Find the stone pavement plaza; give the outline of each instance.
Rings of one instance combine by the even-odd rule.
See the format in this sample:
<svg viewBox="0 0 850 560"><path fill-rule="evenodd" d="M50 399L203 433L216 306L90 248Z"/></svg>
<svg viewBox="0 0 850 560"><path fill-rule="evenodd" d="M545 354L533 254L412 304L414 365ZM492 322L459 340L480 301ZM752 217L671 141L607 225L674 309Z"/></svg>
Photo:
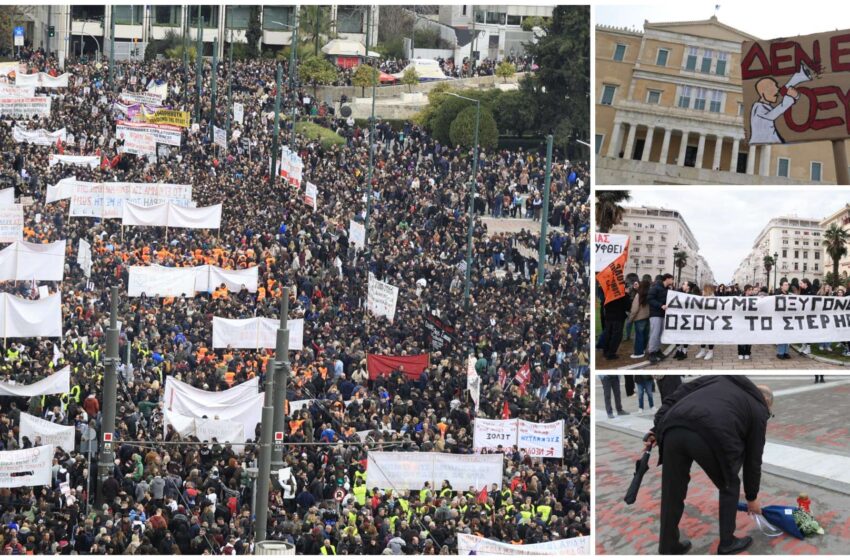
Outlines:
<svg viewBox="0 0 850 560"><path fill-rule="evenodd" d="M799 493L807 493L812 501L812 511L826 532L823 536L808 537L804 542L786 535L770 538L762 534L748 514L738 513L737 536L751 535L755 541L749 554L838 554L850 551L850 423L846 417L850 402L850 377L827 377L827 384L813 384L813 376L758 376L756 381L771 386L776 393L775 416L768 424L768 443L765 450L760 498L762 505L795 505ZM608 420L604 410L601 386L596 386L596 422L595 519L596 551L600 554L657 554L659 521L661 468L657 466L657 451L653 451L650 469L645 476L636 503L628 507L622 500L633 474L635 461L642 452L641 436L652 426L652 413L638 414L636 397L624 397L623 406L630 415ZM680 527L683 537L693 541L692 554L715 554L719 540L717 520L717 490L700 468L694 464L684 515ZM655 392L657 408L659 395Z"/></svg>

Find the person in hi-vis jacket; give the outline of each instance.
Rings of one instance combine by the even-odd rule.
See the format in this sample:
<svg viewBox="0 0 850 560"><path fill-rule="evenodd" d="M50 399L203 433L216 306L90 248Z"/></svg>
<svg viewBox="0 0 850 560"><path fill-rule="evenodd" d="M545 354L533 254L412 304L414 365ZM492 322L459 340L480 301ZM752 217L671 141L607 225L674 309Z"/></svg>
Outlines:
<svg viewBox="0 0 850 560"><path fill-rule="evenodd" d="M758 81L755 86L756 90L759 95L759 100L753 104L751 111L749 144L764 144L785 143L784 139L778 133L774 121L782 116L787 110L791 108L800 96L794 87L780 88L776 80L770 77L765 77Z"/></svg>

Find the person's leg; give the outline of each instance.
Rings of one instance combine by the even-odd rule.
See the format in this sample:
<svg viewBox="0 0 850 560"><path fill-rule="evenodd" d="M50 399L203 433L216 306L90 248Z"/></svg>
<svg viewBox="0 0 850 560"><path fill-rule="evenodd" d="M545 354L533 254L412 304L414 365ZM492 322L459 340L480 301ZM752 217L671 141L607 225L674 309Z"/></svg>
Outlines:
<svg viewBox="0 0 850 560"><path fill-rule="evenodd" d="M626 341L630 340L632 334L633 328L633 324L631 320L627 319L624 326L624 335L623 340Z"/></svg>
<svg viewBox="0 0 850 560"><path fill-rule="evenodd" d="M621 395L620 380L619 376L612 376L612 388L616 410L620 414L625 414L625 411L623 409L621 399Z"/></svg>
<svg viewBox="0 0 850 560"><path fill-rule="evenodd" d="M645 381L648 402L650 409L654 409L653 386L652 380L648 381Z"/></svg>
<svg viewBox="0 0 850 560"><path fill-rule="evenodd" d="M605 357L611 359L615 357L623 336L623 321L621 320L607 320L606 331L608 335Z"/></svg>
<svg viewBox="0 0 850 560"><path fill-rule="evenodd" d="M643 411L644 407L644 395L645 389L644 382L636 382L636 386L638 394L638 398L639 410Z"/></svg>
<svg viewBox="0 0 850 560"><path fill-rule="evenodd" d="M661 343L662 325L663 318L659 317L652 317L650 320L650 332L648 348L648 353L654 353L660 351Z"/></svg>
<svg viewBox="0 0 850 560"><path fill-rule="evenodd" d="M664 459L662 465L662 486L660 518L659 554L674 554L682 552L678 526L684 511L684 504L690 479L689 472L693 461L685 448L689 435L689 431L682 428L675 428L668 431L664 436Z"/></svg>
<svg viewBox="0 0 850 560"><path fill-rule="evenodd" d="M608 415L611 416L613 415L613 410L611 404L612 380L612 376L608 375L602 378L602 383L604 399L605 408ZM617 381L617 386L619 390L619 381Z"/></svg>

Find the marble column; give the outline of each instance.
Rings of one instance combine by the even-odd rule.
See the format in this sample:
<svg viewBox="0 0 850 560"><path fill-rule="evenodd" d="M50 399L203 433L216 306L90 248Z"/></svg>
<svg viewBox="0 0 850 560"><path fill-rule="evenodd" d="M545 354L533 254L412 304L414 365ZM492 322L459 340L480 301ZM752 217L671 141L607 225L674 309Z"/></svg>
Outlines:
<svg viewBox="0 0 850 560"><path fill-rule="evenodd" d="M672 129L668 128L665 131L663 139L660 157L660 163L667 164L668 154L670 141L672 133Z"/></svg>
<svg viewBox="0 0 850 560"><path fill-rule="evenodd" d="M695 167L697 169L701 169L703 160L706 137L706 134L700 133L696 158Z"/></svg>
<svg viewBox="0 0 850 560"><path fill-rule="evenodd" d="M731 155L731 159L729 171L735 173L733 172L737 172L737 166L740 147L740 138L734 138L733 143Z"/></svg>
<svg viewBox="0 0 850 560"><path fill-rule="evenodd" d="M720 166L722 151L724 140L723 136L716 136L716 140L712 165L712 170L719 170Z"/></svg>
<svg viewBox="0 0 850 560"><path fill-rule="evenodd" d="M617 158L619 155L619 150L623 126L623 123L619 122L615 122L609 141L607 156L613 158Z"/></svg>
<svg viewBox="0 0 850 560"><path fill-rule="evenodd" d="M637 128L637 124L629 124L629 128L630 127L626 142L626 145L624 149L624 159L632 159L632 155L633 151Z"/></svg>
<svg viewBox="0 0 850 560"><path fill-rule="evenodd" d="M683 130L678 154L677 165L681 167L685 165L686 149L687 149L689 132Z"/></svg>
<svg viewBox="0 0 850 560"><path fill-rule="evenodd" d="M642 162L648 162L650 157L652 146L654 131L654 126L649 126L646 133L645 138L641 159Z"/></svg>

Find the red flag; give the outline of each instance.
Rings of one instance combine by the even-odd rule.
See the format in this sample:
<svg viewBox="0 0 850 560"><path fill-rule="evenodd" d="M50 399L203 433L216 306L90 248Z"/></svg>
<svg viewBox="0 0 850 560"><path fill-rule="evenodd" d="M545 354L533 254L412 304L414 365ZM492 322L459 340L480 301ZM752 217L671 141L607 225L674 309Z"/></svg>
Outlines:
<svg viewBox="0 0 850 560"><path fill-rule="evenodd" d="M506 420L511 418L510 417L510 411L509 406L507 400L506 400L503 405L502 414L502 419Z"/></svg>
<svg viewBox="0 0 850 560"><path fill-rule="evenodd" d="M505 369L501 367L500 367L498 371L499 379L498 384L499 382L499 386L504 388L507 378L507 373Z"/></svg>
<svg viewBox="0 0 850 560"><path fill-rule="evenodd" d="M111 161L110 163L110 167L113 168L119 164L121 158L121 154L117 154Z"/></svg>
<svg viewBox="0 0 850 560"><path fill-rule="evenodd" d="M103 154L101 161L101 169L106 169L111 168L109 160L107 156Z"/></svg>
<svg viewBox="0 0 850 560"><path fill-rule="evenodd" d="M519 385L521 394L525 394L526 390L526 386L529 381L531 376L530 367L530 362L526 362L519 370L516 375L515 379Z"/></svg>
<svg viewBox="0 0 850 560"><path fill-rule="evenodd" d="M482 489L477 498L478 503L479 503L483 504L487 502L488 498L488 496L486 484Z"/></svg>
<svg viewBox="0 0 850 560"><path fill-rule="evenodd" d="M64 146L63 146L61 138L57 138L57 151L60 155L65 153L64 152Z"/></svg>

